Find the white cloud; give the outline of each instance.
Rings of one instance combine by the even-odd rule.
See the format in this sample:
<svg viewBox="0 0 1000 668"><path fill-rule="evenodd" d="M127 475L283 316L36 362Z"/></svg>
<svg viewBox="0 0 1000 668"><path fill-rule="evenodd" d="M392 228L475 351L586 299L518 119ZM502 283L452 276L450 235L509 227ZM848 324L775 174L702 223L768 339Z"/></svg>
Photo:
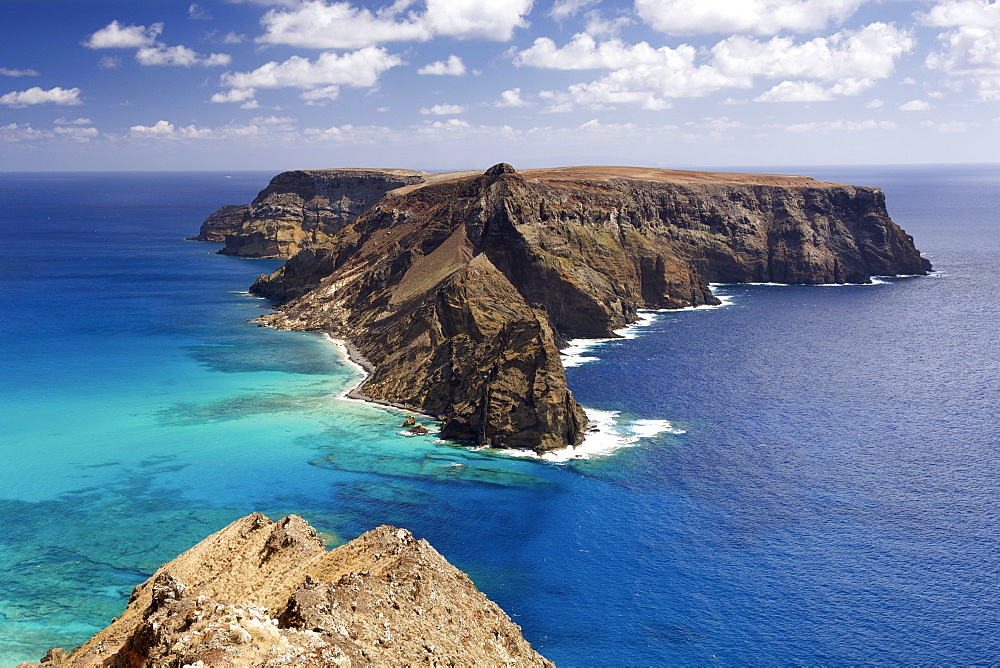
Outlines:
<svg viewBox="0 0 1000 668"><path fill-rule="evenodd" d="M412 0L400 0L374 11L345 2L329 2L325 0L305 0L301 4L285 9L273 9L267 12L261 21L266 33L257 40L262 43L326 49L344 49L364 47L395 41L426 41L438 36L467 39L510 40L516 28L527 25L524 17L530 10L533 0L426 0L424 12L405 11L413 4Z"/></svg>
<svg viewBox="0 0 1000 668"><path fill-rule="evenodd" d="M61 117L54 120L54 125L72 126L89 125L93 124L90 118L78 118L71 120L69 120L63 117Z"/></svg>
<svg viewBox="0 0 1000 668"><path fill-rule="evenodd" d="M426 115L453 115L465 113L468 108L462 105L446 104L438 104L428 108L426 107L420 109L420 113Z"/></svg>
<svg viewBox="0 0 1000 668"><path fill-rule="evenodd" d="M99 67L103 69L117 69L121 67L122 60L118 56L104 55L99 62Z"/></svg>
<svg viewBox="0 0 1000 668"><path fill-rule="evenodd" d="M71 106L83 104L79 98L80 88L65 89L58 87L46 90L36 86L24 91L14 91L0 96L0 104L12 107L23 107L40 104L51 104Z"/></svg>
<svg viewBox="0 0 1000 668"><path fill-rule="evenodd" d="M823 29L832 24L839 24L852 15L867 0L741 0L737 1L675 0L635 0L635 9L642 20L658 31L673 35L748 33L758 35L773 35L782 32L811 32Z"/></svg>
<svg viewBox="0 0 1000 668"><path fill-rule="evenodd" d="M925 25L937 27L962 27L995 29L1000 28L1000 3L983 0L948 0L943 2L939 2L928 12L924 14L918 14L917 18Z"/></svg>
<svg viewBox="0 0 1000 668"><path fill-rule="evenodd" d="M553 4L553 6L549 13L550 17L558 21L561 21L571 17L599 3L601 0L556 0Z"/></svg>
<svg viewBox="0 0 1000 668"><path fill-rule="evenodd" d="M500 96L502 99L493 106L500 107L506 107L511 108L528 106L529 103L521 98L521 88L514 88L502 92Z"/></svg>
<svg viewBox="0 0 1000 668"><path fill-rule="evenodd" d="M55 133L60 136L66 137L78 142L88 142L93 138L98 137L100 133L93 127L61 127L54 128Z"/></svg>
<svg viewBox="0 0 1000 668"><path fill-rule="evenodd" d="M606 19L597 11L592 11L587 14L588 20L584 32L595 37L611 37L619 34L621 30L632 23L632 19L627 16L622 16L612 19Z"/></svg>
<svg viewBox="0 0 1000 668"><path fill-rule="evenodd" d="M161 120L151 126L138 125L130 127L130 136L138 138L194 139L206 138L213 136L213 130L206 128L199 128L193 125L181 127L176 127L171 123Z"/></svg>
<svg viewBox="0 0 1000 668"><path fill-rule="evenodd" d="M635 104L647 109L666 109L670 98L699 97L726 88L751 88L758 77L780 82L760 99L826 100L839 95L856 95L892 73L897 59L913 48L915 42L910 33L880 22L855 31L845 31L799 43L788 37L777 37L765 42L741 36L727 38L706 51L688 45L654 48L645 42L629 45L616 38L598 43L590 34L578 33L562 48L547 38L537 38L532 46L513 55L515 65L564 70L606 69L611 71L597 81L571 85L566 93L547 91L546 96L554 103L548 111L563 111L578 105Z"/></svg>
<svg viewBox="0 0 1000 668"><path fill-rule="evenodd" d="M452 53L446 61L435 61L419 69L417 74L426 75L444 75L461 76L466 73L466 68L462 60Z"/></svg>
<svg viewBox="0 0 1000 668"><path fill-rule="evenodd" d="M237 44L246 41L247 37L243 34L238 34L230 30L222 39L222 44Z"/></svg>
<svg viewBox="0 0 1000 668"><path fill-rule="evenodd" d="M728 75L736 77L801 78L838 81L887 78L894 71L896 60L915 46L915 41L910 32L885 23L874 23L857 30L845 30L826 37L818 37L803 43L797 43L790 37L777 37L764 42L738 36L725 39L714 46L711 50L713 64Z"/></svg>
<svg viewBox="0 0 1000 668"><path fill-rule="evenodd" d="M786 130L793 133L806 134L827 134L835 132L853 132L873 130L893 130L897 128L896 122L888 121L877 121L870 119L862 121L854 121L840 120L824 122L811 122L787 126Z"/></svg>
<svg viewBox="0 0 1000 668"><path fill-rule="evenodd" d="M242 103L253 99L255 94L255 88L247 88L243 89L235 88L228 91L217 93L212 96L210 101L214 103Z"/></svg>
<svg viewBox="0 0 1000 668"><path fill-rule="evenodd" d="M211 14L206 9L195 3L190 3L188 10L188 14L189 18L199 20L211 20L212 18Z"/></svg>
<svg viewBox="0 0 1000 668"><path fill-rule="evenodd" d="M922 100L914 99L903 104L898 108L903 111L925 111L930 109L931 105L927 102Z"/></svg>
<svg viewBox="0 0 1000 668"><path fill-rule="evenodd" d="M381 73L404 62L399 56L390 54L383 48L366 47L357 51L345 53L341 55L331 52L320 54L314 62L299 56L294 56L281 63L272 61L250 72L227 73L222 76L222 85L236 89L295 87L308 90L333 85L344 85L356 87L374 87Z"/></svg>
<svg viewBox="0 0 1000 668"><path fill-rule="evenodd" d="M53 136L49 133L34 129L28 124L11 123L0 127L0 141L13 143L25 141L32 141L47 138Z"/></svg>
<svg viewBox="0 0 1000 668"><path fill-rule="evenodd" d="M875 109L880 108L884 106L884 102L880 99L877 98L872 100L866 104L866 108Z"/></svg>
<svg viewBox="0 0 1000 668"><path fill-rule="evenodd" d="M160 42L152 46L139 49L136 54L136 59L141 65L174 66L190 67L194 65L198 65L207 67L228 65L231 61L231 55L214 53L207 56L200 54L189 48L182 45L168 47Z"/></svg>
<svg viewBox="0 0 1000 668"><path fill-rule="evenodd" d="M307 101L307 104L324 104L325 102L335 100L339 95L339 86L334 85L324 87L306 91L301 94L300 98Z"/></svg>
<svg viewBox="0 0 1000 668"><path fill-rule="evenodd" d="M934 130L938 132L947 133L963 133L971 128L978 127L980 123L960 121L956 120L937 123L930 121L925 121L921 123L921 127Z"/></svg>
<svg viewBox="0 0 1000 668"><path fill-rule="evenodd" d="M831 91L814 82L804 81L784 81L756 97L753 101L764 102L804 102L827 101L832 100L834 96Z"/></svg>
<svg viewBox="0 0 1000 668"><path fill-rule="evenodd" d="M4 68L0 67L0 75L12 77L32 76L30 77L38 76L38 71L31 69L27 69L21 70Z"/></svg>
<svg viewBox="0 0 1000 668"><path fill-rule="evenodd" d="M85 47L93 49L118 48L140 48L152 45L163 29L163 22L155 23L149 26L133 25L126 26L115 20L105 27L89 36L83 43Z"/></svg>

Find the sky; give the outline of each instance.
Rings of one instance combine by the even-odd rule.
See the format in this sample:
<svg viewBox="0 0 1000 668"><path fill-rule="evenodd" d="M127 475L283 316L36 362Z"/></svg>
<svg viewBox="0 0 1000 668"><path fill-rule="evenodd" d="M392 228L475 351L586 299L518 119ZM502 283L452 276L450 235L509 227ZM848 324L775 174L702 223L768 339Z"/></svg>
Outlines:
<svg viewBox="0 0 1000 668"><path fill-rule="evenodd" d="M434 170L486 168L502 160L520 168L581 164L617 164L666 167L1000 162L1000 1L971 0L347 0L0 0L0 170L272 170L360 166Z"/></svg>

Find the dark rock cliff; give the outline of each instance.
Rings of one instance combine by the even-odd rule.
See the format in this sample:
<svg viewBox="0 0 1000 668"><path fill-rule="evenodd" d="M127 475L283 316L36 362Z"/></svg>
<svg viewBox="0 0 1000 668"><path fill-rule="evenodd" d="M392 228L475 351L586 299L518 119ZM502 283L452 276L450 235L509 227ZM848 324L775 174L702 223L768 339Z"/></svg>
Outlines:
<svg viewBox="0 0 1000 668"><path fill-rule="evenodd" d="M444 436L488 445L544 451L580 443L587 419L568 390L557 348L566 339L609 337L644 308L672 308L717 303L708 286L710 282L751 282L819 283L868 282L873 275L921 274L930 268L906 234L890 220L879 189L817 182L806 177L681 172L632 168L568 168L515 172L509 165L497 165L484 174L433 175L422 184L394 190L323 245L303 250L272 275L259 278L251 291L283 303L264 323L281 328L326 331L349 341L372 370L357 395L440 416Z"/></svg>
<svg viewBox="0 0 1000 668"><path fill-rule="evenodd" d="M421 183L427 175L422 172L400 169L331 169L290 171L277 175L249 206L225 205L204 221L199 235L192 239L203 241L226 241L222 254L261 258L288 258L304 248L325 244L335 234L371 207L388 191L403 186Z"/></svg>

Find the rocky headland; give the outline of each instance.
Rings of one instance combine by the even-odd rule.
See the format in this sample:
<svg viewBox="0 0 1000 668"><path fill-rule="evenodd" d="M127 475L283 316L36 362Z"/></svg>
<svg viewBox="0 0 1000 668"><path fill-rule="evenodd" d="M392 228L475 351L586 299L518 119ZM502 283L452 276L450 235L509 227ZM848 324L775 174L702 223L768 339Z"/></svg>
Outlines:
<svg viewBox="0 0 1000 668"><path fill-rule="evenodd" d="M442 437L492 446L546 451L580 444L588 421L567 386L558 348L568 339L614 337L614 330L636 320L638 310L677 308L717 303L709 283L769 282L802 284L867 283L876 275L925 274L930 268L907 235L888 217L883 193L877 188L819 182L802 176L692 172L622 167L579 167L520 171L501 163L484 172L433 174L403 170L314 170L279 174L248 208L220 210L206 221L201 237L225 237L224 253L290 259L276 273L261 276L250 290L279 303L276 312L261 319L263 324L286 329L326 332L348 343L352 356L370 372L355 396L430 414L442 421Z"/></svg>
<svg viewBox="0 0 1000 668"><path fill-rule="evenodd" d="M530 646L510 618L424 540L418 540L405 530L383 525L329 552L310 525L293 514L276 523L256 512L225 527L166 564L134 590L124 613L83 645L68 654L55 648L39 663L23 663L20 667L45 666L132 668L142 666L393 666L416 665L479 666L553 666Z"/></svg>

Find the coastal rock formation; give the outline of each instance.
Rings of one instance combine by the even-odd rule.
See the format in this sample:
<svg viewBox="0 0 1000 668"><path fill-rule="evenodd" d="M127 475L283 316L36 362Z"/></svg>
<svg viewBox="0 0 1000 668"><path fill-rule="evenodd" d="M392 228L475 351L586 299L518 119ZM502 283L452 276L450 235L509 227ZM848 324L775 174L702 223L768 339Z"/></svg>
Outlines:
<svg viewBox="0 0 1000 668"><path fill-rule="evenodd" d="M304 248L325 244L335 234L371 207L388 191L402 186L422 183L427 173L401 169L330 169L290 171L277 175L249 206L225 205L205 220L195 241L226 241L221 254L260 258L288 258Z"/></svg>
<svg viewBox="0 0 1000 668"><path fill-rule="evenodd" d="M395 189L325 243L303 250L272 275L260 277L250 290L283 303L261 322L280 328L328 332L349 342L352 356L371 372L356 396L435 415L443 421L441 437L542 452L580 443L586 426L585 416L567 388L557 346L569 339L613 337L614 331L637 319L637 310L716 304L709 282L864 283L874 275L923 274L930 268L909 237L889 219L880 189L818 182L808 177L687 172L619 167L582 167L523 171L502 163L484 173L432 175L420 184Z"/></svg>
<svg viewBox="0 0 1000 668"><path fill-rule="evenodd" d="M553 666L525 641L519 629L501 609L478 590L465 574L451 565L424 540L418 540L405 530L383 525L332 551L326 551L312 526L293 514L276 523L256 512L215 533L160 568L151 578L136 587L123 615L69 655L52 649L43 663L22 666L122 667L153 666L398 666L419 664L473 666Z"/></svg>

